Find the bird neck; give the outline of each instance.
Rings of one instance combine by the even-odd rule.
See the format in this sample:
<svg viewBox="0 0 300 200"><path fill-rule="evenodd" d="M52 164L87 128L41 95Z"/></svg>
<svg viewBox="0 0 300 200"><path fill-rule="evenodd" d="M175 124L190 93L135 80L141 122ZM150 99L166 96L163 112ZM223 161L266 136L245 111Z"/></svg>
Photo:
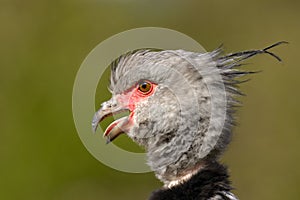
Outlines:
<svg viewBox="0 0 300 200"><path fill-rule="evenodd" d="M191 179L191 177L198 173L200 171L204 168L205 168L205 165L203 164L199 164L190 169L187 169L185 173L183 174L178 175L177 179L169 181L164 183L164 187L169 189L180 184L182 184L186 182Z"/></svg>

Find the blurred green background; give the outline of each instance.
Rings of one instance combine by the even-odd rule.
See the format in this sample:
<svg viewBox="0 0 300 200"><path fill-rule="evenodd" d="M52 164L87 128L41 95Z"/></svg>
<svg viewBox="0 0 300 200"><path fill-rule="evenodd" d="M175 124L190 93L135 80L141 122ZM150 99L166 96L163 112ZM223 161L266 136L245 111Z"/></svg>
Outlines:
<svg viewBox="0 0 300 200"><path fill-rule="evenodd" d="M234 193L244 200L261 199L266 200L299 199L300 193L300 123L299 92L300 82L299 78L300 26L300 1L292 0L254 0L250 1L228 0L183 1L175 0L110 0L60 0L0 0L0 7L0 113L0 199L12 200L16 199L71 200L128 199L146 199L151 191L162 186L152 173L142 174L129 174L117 171L105 166L91 156L80 141L74 126L72 115L72 89L77 71L87 54L99 43L112 35L128 29L146 26L155 26L169 28L185 33L199 42L208 50L212 50L223 43L227 52L264 47L280 40L290 41L289 45L279 47L273 50L284 60L283 64L268 56L259 56L250 60L251 64L248 68L264 71L252 77L251 81L240 86L247 96L242 98L244 105L238 112L238 122L233 141L222 160L230 167L233 184L236 189ZM137 149L132 142L121 137L120 143L125 144L130 148Z"/></svg>

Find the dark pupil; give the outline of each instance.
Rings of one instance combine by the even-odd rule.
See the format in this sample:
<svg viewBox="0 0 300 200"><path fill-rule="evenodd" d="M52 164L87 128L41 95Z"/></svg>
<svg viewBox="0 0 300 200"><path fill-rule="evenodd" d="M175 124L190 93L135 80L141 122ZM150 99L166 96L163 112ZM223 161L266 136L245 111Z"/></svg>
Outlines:
<svg viewBox="0 0 300 200"><path fill-rule="evenodd" d="M140 86L144 89L148 88L147 87L147 83L144 83Z"/></svg>

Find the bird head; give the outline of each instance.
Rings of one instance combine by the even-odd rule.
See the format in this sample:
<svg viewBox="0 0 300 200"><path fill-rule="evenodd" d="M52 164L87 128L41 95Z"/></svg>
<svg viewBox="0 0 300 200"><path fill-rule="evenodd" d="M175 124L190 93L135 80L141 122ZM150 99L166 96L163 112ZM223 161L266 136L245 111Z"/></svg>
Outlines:
<svg viewBox="0 0 300 200"><path fill-rule="evenodd" d="M216 160L226 147L230 140L233 123L233 108L236 104L235 96L241 94L237 88L238 82L236 78L253 72L237 70L241 61L256 54L268 52L266 47L265 51L261 50L250 51L222 56L220 49L207 53L197 53L180 50L138 50L122 55L112 63L111 68L110 90L112 94L112 98L102 104L100 109L95 113L92 124L94 131L103 119L117 113L129 111L129 115L116 120L109 125L103 134L109 143L122 133L126 133L131 139L146 149L147 153L147 162L158 178L167 185L174 182L183 180L199 170L212 160Z"/></svg>

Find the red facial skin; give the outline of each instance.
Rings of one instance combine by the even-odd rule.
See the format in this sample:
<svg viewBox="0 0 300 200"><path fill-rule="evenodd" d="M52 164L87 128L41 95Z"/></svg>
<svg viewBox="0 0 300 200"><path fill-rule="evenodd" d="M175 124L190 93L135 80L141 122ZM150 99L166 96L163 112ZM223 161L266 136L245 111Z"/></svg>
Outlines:
<svg viewBox="0 0 300 200"><path fill-rule="evenodd" d="M108 126L104 133L104 136L108 136L109 140L108 139L108 143L110 142L120 134L122 133L120 129L124 132L130 131L130 127L132 127L134 123L133 118L134 113L137 103L144 101L155 92L155 91L158 85L148 81L145 81L140 84L139 84L127 91L121 94L116 95L115 97L118 102L118 106L124 109L128 109L130 112L129 116L126 121L122 120L122 118L113 122L113 123ZM142 84L146 84L144 83L150 84L150 88L148 84L147 86L149 87L144 88ZM111 131L115 133L111 135L112 137L111 139L110 137ZM118 128L116 130L115 128L118 124Z"/></svg>
<svg viewBox="0 0 300 200"><path fill-rule="evenodd" d="M145 81L151 84L151 86L150 90L146 92L142 92L139 88L139 85L138 85L132 89L124 93L117 96L117 99L120 105L122 105L130 110L129 120L132 121L132 116L133 118L135 107L136 109L136 104L143 101L154 93L157 87L157 84L151 83L153 82Z"/></svg>

